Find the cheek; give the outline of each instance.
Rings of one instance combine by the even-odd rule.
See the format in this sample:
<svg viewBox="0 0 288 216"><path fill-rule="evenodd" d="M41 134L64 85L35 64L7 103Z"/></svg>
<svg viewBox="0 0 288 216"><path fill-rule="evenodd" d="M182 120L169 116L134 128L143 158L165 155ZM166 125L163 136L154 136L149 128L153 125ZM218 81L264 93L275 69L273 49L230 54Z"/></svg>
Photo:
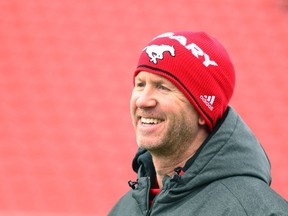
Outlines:
<svg viewBox="0 0 288 216"><path fill-rule="evenodd" d="M133 121L135 117L136 105L136 99L135 95L132 94L130 100L130 114Z"/></svg>
<svg viewBox="0 0 288 216"><path fill-rule="evenodd" d="M192 106L192 105L185 103L178 107L178 109L177 114L176 114L179 121L182 121L183 124L189 125L193 126L193 127L198 125L199 118L199 114L196 112Z"/></svg>
<svg viewBox="0 0 288 216"><path fill-rule="evenodd" d="M132 93L131 95L130 102L130 109L131 113L133 109L134 110L136 106L136 98L135 94Z"/></svg>

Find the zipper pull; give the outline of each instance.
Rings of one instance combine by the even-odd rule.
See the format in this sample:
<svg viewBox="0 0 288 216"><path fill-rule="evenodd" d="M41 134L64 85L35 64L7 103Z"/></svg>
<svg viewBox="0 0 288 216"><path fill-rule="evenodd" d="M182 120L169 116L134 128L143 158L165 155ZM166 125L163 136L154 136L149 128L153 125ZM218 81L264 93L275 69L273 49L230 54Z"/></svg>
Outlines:
<svg viewBox="0 0 288 216"><path fill-rule="evenodd" d="M128 183L129 187L131 187L134 191L136 189L138 185L138 181L133 181L129 180Z"/></svg>
<svg viewBox="0 0 288 216"><path fill-rule="evenodd" d="M181 176L184 172L182 167L178 167L174 169L175 174L171 177L171 180L177 182L181 177Z"/></svg>

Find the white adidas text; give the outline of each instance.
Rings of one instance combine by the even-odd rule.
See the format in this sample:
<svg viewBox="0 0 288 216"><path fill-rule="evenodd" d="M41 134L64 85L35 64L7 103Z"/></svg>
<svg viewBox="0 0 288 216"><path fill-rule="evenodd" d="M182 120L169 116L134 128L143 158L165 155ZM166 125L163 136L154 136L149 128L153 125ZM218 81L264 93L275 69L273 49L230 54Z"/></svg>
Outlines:
<svg viewBox="0 0 288 216"><path fill-rule="evenodd" d="M213 111L214 107L212 106L214 102L216 97L215 96L211 96L201 95L200 98L211 111Z"/></svg>

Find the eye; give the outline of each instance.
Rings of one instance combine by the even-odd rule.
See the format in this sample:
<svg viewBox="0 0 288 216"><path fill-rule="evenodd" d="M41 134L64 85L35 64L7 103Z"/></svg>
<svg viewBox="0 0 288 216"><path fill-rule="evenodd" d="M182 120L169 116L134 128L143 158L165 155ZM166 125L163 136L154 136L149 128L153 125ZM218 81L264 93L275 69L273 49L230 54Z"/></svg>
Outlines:
<svg viewBox="0 0 288 216"><path fill-rule="evenodd" d="M165 91L170 91L170 89L166 86L163 84L159 84L158 83L157 88Z"/></svg>
<svg viewBox="0 0 288 216"><path fill-rule="evenodd" d="M135 87L140 88L145 87L145 82L139 81L135 83Z"/></svg>

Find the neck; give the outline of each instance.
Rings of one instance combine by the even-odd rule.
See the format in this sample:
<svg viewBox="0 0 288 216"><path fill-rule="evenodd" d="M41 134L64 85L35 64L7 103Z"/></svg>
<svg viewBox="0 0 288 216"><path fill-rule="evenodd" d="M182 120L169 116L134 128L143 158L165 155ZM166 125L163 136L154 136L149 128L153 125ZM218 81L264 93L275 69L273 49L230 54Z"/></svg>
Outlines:
<svg viewBox="0 0 288 216"><path fill-rule="evenodd" d="M175 172L175 168L180 167L184 167L184 166L189 159L193 156L202 144L208 135L206 134L199 139L194 140L194 142L185 149L184 150L180 148L176 150L175 150L169 154L161 154L158 152L151 152L152 157L154 166L155 168L157 181L160 189L162 189L163 185L162 179L166 176L172 176Z"/></svg>
<svg viewBox="0 0 288 216"><path fill-rule="evenodd" d="M175 168L180 167L184 167L184 166L188 159L192 157L195 153L189 156L185 157L176 159L173 161L170 159L166 160L151 156L153 157L153 161L155 168L157 181L160 189L162 189L163 185L163 178L166 176L172 176L174 173Z"/></svg>

